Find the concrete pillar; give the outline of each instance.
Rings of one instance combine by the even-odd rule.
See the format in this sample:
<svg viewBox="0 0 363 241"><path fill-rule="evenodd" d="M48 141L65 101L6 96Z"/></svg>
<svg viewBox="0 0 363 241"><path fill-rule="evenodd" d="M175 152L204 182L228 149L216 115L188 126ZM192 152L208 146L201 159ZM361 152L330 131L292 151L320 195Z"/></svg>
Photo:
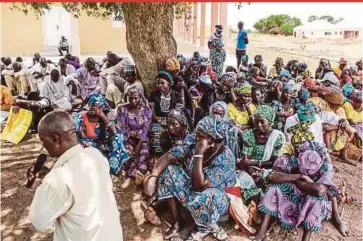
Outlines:
<svg viewBox="0 0 363 241"><path fill-rule="evenodd" d="M223 37L224 42L226 43L226 39L228 39L229 32L228 25L227 16L228 8L228 4L225 2L220 2L220 19L219 23L222 25L223 25L224 34Z"/></svg>
<svg viewBox="0 0 363 241"><path fill-rule="evenodd" d="M183 19L183 38L186 42L188 39L188 33L186 23L187 23L186 18L186 16L184 16Z"/></svg>
<svg viewBox="0 0 363 241"><path fill-rule="evenodd" d="M197 22L198 14L198 3L194 3L193 10L193 44L197 44L197 34L198 20Z"/></svg>
<svg viewBox="0 0 363 241"><path fill-rule="evenodd" d="M219 7L219 3L217 2L212 2L211 11L211 33L213 33L215 29L215 25L217 25L219 21L218 22L218 18L219 10L218 12Z"/></svg>
<svg viewBox="0 0 363 241"><path fill-rule="evenodd" d="M70 16L71 18L71 54L74 56L80 57L81 55L80 41L79 34L79 30L78 19L72 15Z"/></svg>
<svg viewBox="0 0 363 241"><path fill-rule="evenodd" d="M201 15L200 32L200 46L202 47L206 46L205 38L206 32L205 34L206 26L206 4L205 2L201 2Z"/></svg>

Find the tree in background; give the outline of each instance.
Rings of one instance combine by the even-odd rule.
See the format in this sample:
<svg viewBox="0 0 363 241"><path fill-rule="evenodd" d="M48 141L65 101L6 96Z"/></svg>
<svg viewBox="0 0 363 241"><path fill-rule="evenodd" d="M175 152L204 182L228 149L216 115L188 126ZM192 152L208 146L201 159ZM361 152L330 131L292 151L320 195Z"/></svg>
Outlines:
<svg viewBox="0 0 363 241"><path fill-rule="evenodd" d="M334 24L336 24L342 21L343 20L345 19L341 17L340 17L337 19L334 18L334 17L327 15L321 16L319 17L315 15L311 15L313 16L309 16L308 21L308 22L312 22L318 20L326 20L331 23Z"/></svg>
<svg viewBox="0 0 363 241"><path fill-rule="evenodd" d="M280 14L278 15L271 15L266 18L263 18L257 21L253 26L259 33L278 35L292 35L293 33L293 28L297 26L301 25L301 20L298 18L294 17L290 17L289 15L284 14Z"/></svg>
<svg viewBox="0 0 363 241"><path fill-rule="evenodd" d="M175 17L181 17L187 10L191 9L193 3L173 3L169 2L159 3L91 3L69 3L63 2L62 5L67 11L73 14L77 18L83 14L94 17L106 19L114 14L118 19L122 19L125 23L126 27L126 34L127 48L137 67L140 77L146 88L149 92L154 86L154 81L159 69L163 67L167 59L177 55L177 45L173 35L173 21ZM23 11L26 15L32 10L38 17L51 8L53 3L37 3L29 2L27 3L13 3L12 9Z"/></svg>

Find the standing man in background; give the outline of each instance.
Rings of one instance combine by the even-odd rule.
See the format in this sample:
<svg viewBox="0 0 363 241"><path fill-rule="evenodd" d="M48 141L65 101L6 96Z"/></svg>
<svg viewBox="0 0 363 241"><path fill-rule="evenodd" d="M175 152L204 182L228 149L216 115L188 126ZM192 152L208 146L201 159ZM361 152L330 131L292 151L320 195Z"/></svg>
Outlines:
<svg viewBox="0 0 363 241"><path fill-rule="evenodd" d="M236 51L237 65L237 69L238 69L241 63L241 60L244 55L246 55L246 46L248 43L248 38L247 33L244 28L243 30L244 24L242 21L239 21L238 24L238 29L239 31L237 35L237 42Z"/></svg>

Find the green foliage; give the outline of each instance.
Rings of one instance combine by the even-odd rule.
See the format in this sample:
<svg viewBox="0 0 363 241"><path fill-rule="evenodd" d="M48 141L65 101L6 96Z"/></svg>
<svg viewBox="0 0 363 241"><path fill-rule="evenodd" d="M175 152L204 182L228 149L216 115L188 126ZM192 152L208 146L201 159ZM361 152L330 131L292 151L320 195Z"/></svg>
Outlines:
<svg viewBox="0 0 363 241"><path fill-rule="evenodd" d="M345 19L341 17L340 17L337 19L336 19L333 17L328 15L324 15L319 17L315 15L311 15L313 16L309 16L308 21L309 22L315 21L318 20L326 20L331 23L334 24L336 24L342 21L343 20Z"/></svg>
<svg viewBox="0 0 363 241"><path fill-rule="evenodd" d="M295 27L301 25L301 20L298 18L294 17L290 17L289 15L284 14L281 14L277 15L271 15L266 18L261 19L256 22L253 27L260 33L271 34L276 35L280 34L287 35L292 35L294 26Z"/></svg>
<svg viewBox="0 0 363 241"><path fill-rule="evenodd" d="M100 2L99 3L93 2L62 2L61 5L69 12L73 14L77 18L83 14L94 17L99 18L105 19L113 14L120 19L123 20L122 7L122 3L118 3ZM37 17L40 17L46 10L50 10L54 3L48 2L41 3L39 2L35 3L30 2L26 3L12 3L11 9L16 10L22 11L24 14L28 14L30 11L34 12ZM191 9L194 3L164 3L174 5L174 17L179 18L183 16L185 12Z"/></svg>

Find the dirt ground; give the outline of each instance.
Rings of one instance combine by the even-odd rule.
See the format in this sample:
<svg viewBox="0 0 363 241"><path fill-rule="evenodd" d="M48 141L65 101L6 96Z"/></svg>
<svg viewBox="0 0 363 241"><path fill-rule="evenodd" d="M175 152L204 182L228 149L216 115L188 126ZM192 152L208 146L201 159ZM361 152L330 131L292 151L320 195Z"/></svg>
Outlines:
<svg viewBox="0 0 363 241"><path fill-rule="evenodd" d="M25 185L26 181L26 170L40 153L44 151L36 135L27 135L20 144L15 145L1 141L1 235L3 241L23 240L40 241L52 240L52 235L37 233L28 220L28 212L36 187L41 182L37 180L32 189L27 189ZM351 41L347 42L329 41L298 40L288 37L255 36L251 33L248 54L252 56L262 54L265 62L270 67L277 56L283 57L286 63L289 59L296 59L307 62L311 70L315 70L320 57L325 57L337 61L344 56L350 61L355 61L361 57L362 43ZM334 165L336 172L334 179L336 185L340 186L344 180L347 184L347 192L351 194L356 201L350 204L339 204L339 210L350 231L349 237L343 238L329 222L324 223L323 231L312 235L312 241L342 240L347 241L362 240L362 163L355 167L334 161ZM140 208L141 190L136 188L134 184L119 178L113 178L114 184L114 191L118 204L125 240L130 241L156 241L163 240L161 233L167 229L167 225L163 225L160 229L144 223L143 213ZM268 239L274 241L281 240L296 241L301 239L301 231L287 232L281 230L276 233L271 233ZM229 235L229 240L250 240L246 237L242 237L239 232L233 229L234 224L230 221L223 224ZM234 54L234 40L229 40L227 50L228 54ZM183 52L189 46L185 45L180 48ZM214 240L209 237L205 240Z"/></svg>
<svg viewBox="0 0 363 241"><path fill-rule="evenodd" d="M292 59L296 59L302 62L306 62L310 70L314 71L318 65L320 58L326 58L330 60L333 65L337 64L340 58L344 57L347 58L350 63L354 63L362 57L362 47L363 49L362 41L356 40L324 40L298 39L293 37L264 35L251 33L249 36L249 40L250 44L247 45L247 53L250 57L250 61L253 61L253 57L258 54L262 55L265 63L269 68L274 62L277 57L283 57L285 64ZM233 54L235 53L235 37L233 35L226 43L228 53Z"/></svg>

